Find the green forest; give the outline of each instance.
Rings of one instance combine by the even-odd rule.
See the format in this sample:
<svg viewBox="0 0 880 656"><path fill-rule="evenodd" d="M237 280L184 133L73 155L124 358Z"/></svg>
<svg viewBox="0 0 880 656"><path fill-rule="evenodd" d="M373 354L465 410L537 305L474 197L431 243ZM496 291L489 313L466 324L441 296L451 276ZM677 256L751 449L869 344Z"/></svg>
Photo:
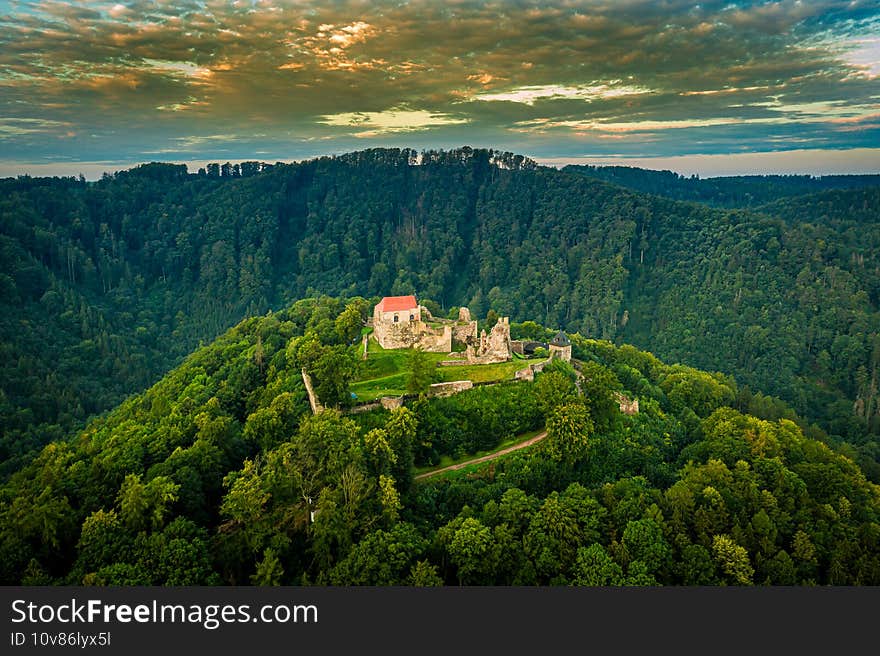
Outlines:
<svg viewBox="0 0 880 656"><path fill-rule="evenodd" d="M148 164L91 182L79 178L6 178L0 185L0 479L22 467L49 441L65 439L93 418L153 384L188 355L242 319L286 307L299 298L323 295L372 297L414 293L439 314L466 304L478 318L492 313L651 351L663 360L726 373L765 404L785 403L859 463L871 480L880 482L880 399L878 395L880 270L879 176L759 176L702 180L624 167L552 169L510 153L464 148L450 151L370 150L292 164L214 164L192 173L183 165Z"/></svg>
<svg viewBox="0 0 880 656"><path fill-rule="evenodd" d="M345 385L363 365L350 339L352 318L367 318L368 299L321 297L299 300L281 310L246 319L191 355L153 386L91 422L71 439L53 441L0 488L0 582L5 584L130 585L573 585L596 586L702 585L880 585L880 490L848 456L812 435L792 408L749 393L730 376L665 362L634 347L572 334L574 366L556 360L531 382L519 381L479 387L447 398L414 397L402 408L351 414L345 407ZM430 466L442 457L489 448L507 438L542 428L547 436L536 445L459 474L414 481L413 468ZM342 408L311 414L301 374L303 367L312 372L316 388ZM554 332L532 321L511 324L513 338L548 338ZM639 413L622 414L616 394L639 398Z"/></svg>
<svg viewBox="0 0 880 656"><path fill-rule="evenodd" d="M543 167L512 153L464 148L450 151L376 149L296 163L213 164L192 173L183 165L152 163L89 182L82 178L0 178L0 583L130 585L241 584L510 585L880 585L880 176L756 176L702 179L622 167ZM532 381L482 385L448 398L425 397L436 359L389 355L385 364L358 356L362 327L380 296L414 294L435 316L455 317L463 304L488 329L499 316L510 316L512 337L546 342L561 328L572 338L576 368L554 363ZM546 431L540 443L478 466L421 480L415 474ZM354 390L369 398L382 375L410 394L402 409L351 413ZM300 372L305 368L328 411L312 415ZM639 399L638 414L622 414L616 394Z"/></svg>

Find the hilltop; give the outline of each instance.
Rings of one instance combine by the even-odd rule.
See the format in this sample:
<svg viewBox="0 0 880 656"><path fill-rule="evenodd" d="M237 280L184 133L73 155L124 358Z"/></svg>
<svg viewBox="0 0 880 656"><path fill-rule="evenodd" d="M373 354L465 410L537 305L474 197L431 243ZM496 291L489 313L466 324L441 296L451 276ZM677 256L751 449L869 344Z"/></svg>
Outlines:
<svg viewBox="0 0 880 656"><path fill-rule="evenodd" d="M245 320L196 352L152 387L90 423L72 439L53 442L0 489L0 579L5 584L191 585L210 584L356 584L389 585L489 584L556 585L880 584L880 492L852 460L804 433L802 419L781 404L764 407L775 417L746 414L755 399L728 376L669 364L631 346L570 335L573 367L556 357L532 380L504 381L443 397L414 396L399 408L352 413L346 388L363 371L355 329L366 321L372 303L362 298L304 298L281 311ZM461 470L415 482L414 473L466 455L493 450L543 430L548 435L534 445ZM337 390L337 408L311 413L301 370L311 371L317 389ZM533 322L513 323L509 325L513 338L547 341L556 333ZM640 399L638 413L621 413L619 395Z"/></svg>

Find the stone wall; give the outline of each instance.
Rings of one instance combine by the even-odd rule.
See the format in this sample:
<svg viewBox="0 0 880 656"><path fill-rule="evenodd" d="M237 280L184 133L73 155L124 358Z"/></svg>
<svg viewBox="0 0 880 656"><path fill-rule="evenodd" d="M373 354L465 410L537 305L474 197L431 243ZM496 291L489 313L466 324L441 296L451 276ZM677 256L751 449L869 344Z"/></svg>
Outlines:
<svg viewBox="0 0 880 656"><path fill-rule="evenodd" d="M414 345L422 348L423 350L431 352L442 352L447 353L452 351L452 327L445 324L439 332L427 327L425 332L420 335L418 342Z"/></svg>
<svg viewBox="0 0 880 656"><path fill-rule="evenodd" d="M526 368L516 371L514 377L517 380L533 381L535 376L533 368L530 366L526 367Z"/></svg>
<svg viewBox="0 0 880 656"><path fill-rule="evenodd" d="M420 320L409 322L388 323L387 321L376 322L374 326L374 335L381 346L386 349L401 349L419 347L426 351L437 352L450 352L452 348L452 331L451 326L445 325L438 329L432 328Z"/></svg>
<svg viewBox="0 0 880 656"><path fill-rule="evenodd" d="M623 414L630 415L638 414L639 410L639 403L637 397L631 400L625 395L615 391L615 396L619 404L619 409Z"/></svg>
<svg viewBox="0 0 880 656"><path fill-rule="evenodd" d="M381 403L379 401L376 401L354 406L348 409L348 413L352 414L356 414L370 411L382 407Z"/></svg>
<svg viewBox="0 0 880 656"><path fill-rule="evenodd" d="M569 362L571 361L572 347L569 345L563 347L550 344L549 349L551 357L558 357L564 361Z"/></svg>
<svg viewBox="0 0 880 656"><path fill-rule="evenodd" d="M324 409L319 401L313 389L311 379L304 368L302 368L301 372L303 380L309 400L311 409L314 414L320 413Z"/></svg>
<svg viewBox="0 0 880 656"><path fill-rule="evenodd" d="M488 335L484 329L480 334L479 343L474 346L468 346L466 350L466 356L469 363L474 364L489 364L507 361L511 359L511 347L509 317L501 317Z"/></svg>
<svg viewBox="0 0 880 656"><path fill-rule="evenodd" d="M455 360L443 360L438 363L439 366L463 366L471 363L466 359L457 359Z"/></svg>
<svg viewBox="0 0 880 656"><path fill-rule="evenodd" d="M535 377L535 374L540 373L550 361L549 357L547 360L543 360L539 362L531 364L524 368L515 372L514 377L517 380L533 381Z"/></svg>
<svg viewBox="0 0 880 656"><path fill-rule="evenodd" d="M392 410L401 407L403 404L404 397L382 397L379 402L384 409Z"/></svg>
<svg viewBox="0 0 880 656"><path fill-rule="evenodd" d="M450 396L474 387L473 381L467 380L461 380L459 381L454 381L437 383L430 385L429 391L428 395L439 397Z"/></svg>
<svg viewBox="0 0 880 656"><path fill-rule="evenodd" d="M463 344L475 344L477 339L477 330L478 326L476 321L471 321L464 323L456 323L453 327L453 332L452 336L454 341Z"/></svg>

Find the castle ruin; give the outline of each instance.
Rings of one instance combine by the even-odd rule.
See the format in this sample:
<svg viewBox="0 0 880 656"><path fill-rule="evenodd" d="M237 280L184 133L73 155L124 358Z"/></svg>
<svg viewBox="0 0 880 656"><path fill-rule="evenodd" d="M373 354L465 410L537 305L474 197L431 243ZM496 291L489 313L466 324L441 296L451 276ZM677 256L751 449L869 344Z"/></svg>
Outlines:
<svg viewBox="0 0 880 656"><path fill-rule="evenodd" d="M453 330L451 323L445 323L432 326L426 321L433 319L427 309L417 303L414 295L385 297L374 307L373 329L377 342L385 349L398 349L419 347L426 351L437 352L448 352L452 350Z"/></svg>
<svg viewBox="0 0 880 656"><path fill-rule="evenodd" d="M507 361L511 359L511 346L509 317L501 317L488 334L482 329L478 344L469 344L466 349L466 359L469 364L489 364Z"/></svg>
<svg viewBox="0 0 880 656"><path fill-rule="evenodd" d="M454 363L483 364L503 362L511 359L511 345L509 319L505 317L501 318L487 335L484 329L479 335L477 321L472 319L467 307L460 307L457 321L433 317L427 308L418 304L415 295L403 296L385 297L375 306L372 321L373 333L380 346L385 349L421 348L426 351L453 353L453 343L467 346L464 355L466 359Z"/></svg>

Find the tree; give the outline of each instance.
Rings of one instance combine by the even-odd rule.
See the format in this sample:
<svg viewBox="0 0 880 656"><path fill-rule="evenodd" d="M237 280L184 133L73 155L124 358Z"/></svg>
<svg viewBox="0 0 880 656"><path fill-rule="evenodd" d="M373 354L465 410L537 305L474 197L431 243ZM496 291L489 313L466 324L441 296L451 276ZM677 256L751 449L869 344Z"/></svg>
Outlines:
<svg viewBox="0 0 880 656"><path fill-rule="evenodd" d="M350 302L335 320L335 329L343 343L350 344L354 342L360 335L363 324L361 313L358 305Z"/></svg>
<svg viewBox="0 0 880 656"><path fill-rule="evenodd" d="M632 560L637 560L643 562L647 572L660 580L665 580L668 576L668 570L672 554L672 550L664 537L661 526L652 519L647 518L628 522L623 533L622 542Z"/></svg>
<svg viewBox="0 0 880 656"><path fill-rule="evenodd" d="M438 574L436 566L432 565L428 560L418 560L412 567L406 582L407 585L413 587L438 587L443 585L443 581Z"/></svg>
<svg viewBox="0 0 880 656"><path fill-rule="evenodd" d="M596 587L603 586L618 586L623 585L624 579L623 571L619 564L614 561L600 544L595 543L587 547L578 548L574 582L576 585Z"/></svg>
<svg viewBox="0 0 880 656"><path fill-rule="evenodd" d="M584 363L581 368L582 377L581 386L586 404L597 431L602 432L607 431L619 414L619 405L614 395L615 391L620 388L620 383L615 374L607 368L597 363L590 361Z"/></svg>
<svg viewBox="0 0 880 656"><path fill-rule="evenodd" d="M405 407L393 409L385 427L385 431L388 437L388 442L395 456L395 460L391 465L391 473L401 490L407 491L412 480L412 470L414 459L414 449L418 427L418 421L412 411Z"/></svg>
<svg viewBox="0 0 880 656"><path fill-rule="evenodd" d="M478 584L487 582L493 568L489 558L492 548L493 538L490 529L474 518L465 518L458 523L446 547L451 561L457 568L459 583L463 585L470 584Z"/></svg>
<svg viewBox="0 0 880 656"><path fill-rule="evenodd" d="M430 386L436 379L436 365L421 348L417 347L410 351L407 364L409 371L407 379L407 392L411 394L424 394L429 390Z"/></svg>
<svg viewBox="0 0 880 656"><path fill-rule="evenodd" d="M273 399L268 407L261 408L248 416L244 428L243 435L245 439L258 445L262 451L268 451L292 436L294 432L298 415L302 412L302 408L298 405L296 397L291 392L284 392Z"/></svg>
<svg viewBox="0 0 880 656"><path fill-rule="evenodd" d="M327 407L336 407L351 405L351 395L349 389L349 384L356 374L357 370L356 360L342 347L324 347L321 354L314 362L309 372L313 379L315 393L322 404Z"/></svg>
<svg viewBox="0 0 880 656"><path fill-rule="evenodd" d="M590 439L594 431L594 426L588 410L581 403L571 403L556 408L547 420L547 436L544 441L543 447L548 456L554 460L572 464L584 458L588 452L590 444Z"/></svg>
<svg viewBox="0 0 880 656"><path fill-rule="evenodd" d="M549 417L557 407L574 402L577 398L577 391L573 381L560 372L553 371L539 374L535 383L539 406L545 417Z"/></svg>
<svg viewBox="0 0 880 656"><path fill-rule="evenodd" d="M140 475L134 474L128 474L125 479L117 497L120 509L120 516L123 522L133 531L145 530L149 528L156 530L161 527L169 508L178 498L177 494L180 486L165 476L157 476L146 484L142 483Z"/></svg>
<svg viewBox="0 0 880 656"><path fill-rule="evenodd" d="M273 549L267 548L264 552L264 558L257 564L256 571L250 578L251 584L259 586L276 586L281 585L281 581L284 574L284 570L278 557Z"/></svg>
<svg viewBox="0 0 880 656"><path fill-rule="evenodd" d="M392 466L397 462L397 456L388 441L388 435L386 431L382 429L373 429L366 433L364 437L364 454L368 468L373 475L377 476L390 473Z"/></svg>
<svg viewBox="0 0 880 656"><path fill-rule="evenodd" d="M387 586L404 584L412 570L417 567L416 559L423 555L427 542L413 525L401 521L388 530L377 530L370 533L358 542L341 561L328 572L327 579L331 585L378 585ZM421 566L422 575L426 581L430 581L430 571Z"/></svg>
<svg viewBox="0 0 880 656"><path fill-rule="evenodd" d="M394 524L397 520L402 506L399 494L395 487L394 480L392 477L380 474L378 487L379 497L386 523L390 526Z"/></svg>
<svg viewBox="0 0 880 656"><path fill-rule="evenodd" d="M726 575L728 582L738 585L751 585L754 571L749 561L748 554L745 548L736 544L728 535L715 535L713 539L712 548L715 559L722 572Z"/></svg>

